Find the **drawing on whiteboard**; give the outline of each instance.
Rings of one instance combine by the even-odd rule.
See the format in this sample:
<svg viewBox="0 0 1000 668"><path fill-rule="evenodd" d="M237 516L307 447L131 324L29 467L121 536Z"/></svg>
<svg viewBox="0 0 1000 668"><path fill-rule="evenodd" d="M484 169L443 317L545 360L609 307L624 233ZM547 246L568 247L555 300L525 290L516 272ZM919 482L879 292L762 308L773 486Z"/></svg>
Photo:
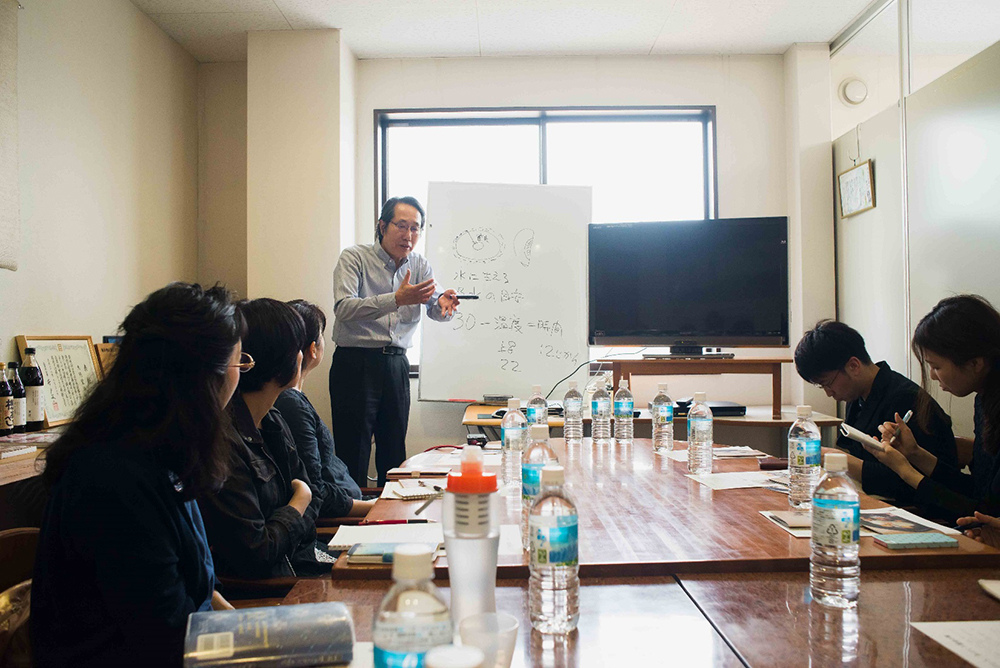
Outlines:
<svg viewBox="0 0 1000 668"><path fill-rule="evenodd" d="M455 237L453 244L453 253L458 259L475 262L491 262L500 258L504 250L504 240L500 234L489 228L481 227L463 231Z"/></svg>
<svg viewBox="0 0 1000 668"><path fill-rule="evenodd" d="M526 267L530 266L532 245L534 240L534 230L527 228L523 228L515 235L514 246L514 254L522 266Z"/></svg>

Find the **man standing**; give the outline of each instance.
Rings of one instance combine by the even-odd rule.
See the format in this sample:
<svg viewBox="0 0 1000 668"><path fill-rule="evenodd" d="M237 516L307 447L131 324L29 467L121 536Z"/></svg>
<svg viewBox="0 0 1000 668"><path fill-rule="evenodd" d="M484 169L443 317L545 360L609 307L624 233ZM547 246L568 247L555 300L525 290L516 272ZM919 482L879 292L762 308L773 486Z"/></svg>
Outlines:
<svg viewBox="0 0 1000 668"><path fill-rule="evenodd" d="M887 421L894 421L896 412L902 416L915 407L920 399L930 402L931 408L928 424L909 423L922 444L942 460L954 464L956 460L956 449L950 419L935 401L914 382L891 369L885 361L873 363L860 333L842 322L823 320L806 333L796 347L794 358L798 374L805 380L821 388L832 399L847 402L845 423L879 440L881 436L878 427ZM849 475L862 483L864 492L894 499L898 506L913 504L914 491L894 472L856 442L838 434L837 446L848 452Z"/></svg>
<svg viewBox="0 0 1000 668"><path fill-rule="evenodd" d="M412 250L424 227L424 210L414 197L390 198L383 207L376 228L376 244L354 246L343 251L334 272L334 322L332 336L335 346L329 380L335 450L359 486L366 487L372 435L376 442L376 462L379 486L385 485L387 471L406 459L405 444L410 403L409 364L406 354L424 306L430 319L444 322L451 319L459 303L455 290L437 291L429 262Z"/></svg>

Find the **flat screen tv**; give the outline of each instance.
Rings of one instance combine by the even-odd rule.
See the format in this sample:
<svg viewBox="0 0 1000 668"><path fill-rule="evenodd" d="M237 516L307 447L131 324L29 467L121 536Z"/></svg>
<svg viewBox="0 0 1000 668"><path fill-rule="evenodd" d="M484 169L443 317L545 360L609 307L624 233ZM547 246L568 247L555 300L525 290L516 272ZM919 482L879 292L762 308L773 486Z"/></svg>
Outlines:
<svg viewBox="0 0 1000 668"><path fill-rule="evenodd" d="M589 344L594 345L722 346L769 346L788 345L788 296L787 217L766 217L686 221L590 224L589 230Z"/></svg>

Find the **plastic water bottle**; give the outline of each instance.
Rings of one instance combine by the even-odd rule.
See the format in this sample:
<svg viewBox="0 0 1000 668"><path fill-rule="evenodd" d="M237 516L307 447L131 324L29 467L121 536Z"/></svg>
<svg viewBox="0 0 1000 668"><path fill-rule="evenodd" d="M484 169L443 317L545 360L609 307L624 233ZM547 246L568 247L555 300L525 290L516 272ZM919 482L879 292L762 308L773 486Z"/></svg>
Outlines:
<svg viewBox="0 0 1000 668"><path fill-rule="evenodd" d="M568 381L569 389L563 399L564 419L563 435L567 445L575 445L581 443L583 438L583 399L581 393L577 390L577 381Z"/></svg>
<svg viewBox="0 0 1000 668"><path fill-rule="evenodd" d="M532 626L542 634L565 634L575 630L579 620L579 603L578 514L574 503L563 487L565 477L563 467L554 464L543 468L541 480L542 490L532 507L529 519L530 543L529 612Z"/></svg>
<svg viewBox="0 0 1000 668"><path fill-rule="evenodd" d="M399 545L394 552L392 575L394 583L377 610L373 624L374 662L376 668L403 668L422 666L425 654L434 647L451 643L453 636L452 622L447 605L432 581L434 573L432 551L428 545Z"/></svg>
<svg viewBox="0 0 1000 668"><path fill-rule="evenodd" d="M521 477L521 458L527 441L528 423L524 416L520 411L520 400L512 397L508 402L507 410L501 423L501 462L502 482L507 488L520 487Z"/></svg>
<svg viewBox="0 0 1000 668"><path fill-rule="evenodd" d="M592 425L592 440L595 445L608 445L611 440L611 414L612 410L611 399L605 384L601 383L594 392L591 403Z"/></svg>
<svg viewBox="0 0 1000 668"><path fill-rule="evenodd" d="M658 383L658 392L652 401L653 441L654 451L662 453L673 451L674 446L673 417L673 400L667 395L667 383Z"/></svg>
<svg viewBox="0 0 1000 668"><path fill-rule="evenodd" d="M696 392L694 396L694 403L690 406L687 417L688 437L688 471L693 474L704 474L711 473L713 468L713 415L706 402L706 392Z"/></svg>
<svg viewBox="0 0 1000 668"><path fill-rule="evenodd" d="M811 507L813 491L822 474L822 469L820 465L821 437L819 429L811 419L812 411L810 406L799 405L796 409L797 418L790 428L788 435L789 490L789 505L795 509L807 509Z"/></svg>
<svg viewBox="0 0 1000 668"><path fill-rule="evenodd" d="M632 393L628 389L629 384L627 379L623 378L619 382L619 388L614 397L614 439L621 445L631 445L633 438L633 423L634 401Z"/></svg>
<svg viewBox="0 0 1000 668"><path fill-rule="evenodd" d="M462 452L460 470L449 473L444 497L443 522L444 541L448 557L449 582L451 597L452 619L456 627L466 617L474 614L496 612L495 592L500 529L496 474L483 469L483 449L476 447L465 447Z"/></svg>
<svg viewBox="0 0 1000 668"><path fill-rule="evenodd" d="M810 575L810 586L813 599L823 605L840 608L847 608L856 606L860 584L859 539L860 520L858 491L847 473L847 456L843 453L829 453L825 457L826 474L815 488L812 504L812 517Z"/></svg>
<svg viewBox="0 0 1000 668"><path fill-rule="evenodd" d="M534 424L548 425L548 410L547 403L541 392L541 385L532 385L532 394L527 403L526 408L526 415L529 425Z"/></svg>
<svg viewBox="0 0 1000 668"><path fill-rule="evenodd" d="M557 457L548 442L549 435L547 426L539 425L531 425L529 429L529 444L522 457L521 469L522 473L522 520L521 524L522 542L524 549L528 549L529 545L528 528L528 518L532 505L541 489L541 471L544 466L551 463L557 463Z"/></svg>

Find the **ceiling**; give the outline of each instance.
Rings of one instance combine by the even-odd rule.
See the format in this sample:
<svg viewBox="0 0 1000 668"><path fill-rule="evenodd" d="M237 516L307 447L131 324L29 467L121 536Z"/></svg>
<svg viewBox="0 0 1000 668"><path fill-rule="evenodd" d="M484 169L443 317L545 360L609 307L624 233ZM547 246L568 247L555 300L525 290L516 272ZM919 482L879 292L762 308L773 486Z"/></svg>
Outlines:
<svg viewBox="0 0 1000 668"><path fill-rule="evenodd" d="M200 62L246 61L246 31L280 30L341 29L345 42L359 58L478 57L542 55L767 54L781 54L794 42L828 42L866 7L870 0L131 0L134 4Z"/></svg>

